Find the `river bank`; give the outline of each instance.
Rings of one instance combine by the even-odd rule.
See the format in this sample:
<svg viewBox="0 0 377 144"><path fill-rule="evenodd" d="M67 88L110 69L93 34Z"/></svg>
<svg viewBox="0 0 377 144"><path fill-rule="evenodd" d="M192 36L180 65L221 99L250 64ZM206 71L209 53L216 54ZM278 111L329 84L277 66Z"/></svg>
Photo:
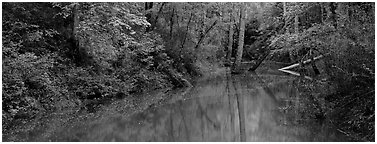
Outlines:
<svg viewBox="0 0 377 144"><path fill-rule="evenodd" d="M93 101L91 106L81 104L84 102L79 102L79 104L73 104L69 107L63 109L59 109L55 111L45 111L28 120L22 119L13 121L10 127L5 132L3 129L3 135L2 137L3 141L15 141L19 142L34 141L50 141L51 137L65 128L77 125L85 125L86 121L99 120L115 114L120 115L124 118L126 118L136 113L139 113L151 107L157 107L162 104L163 104L172 99L170 95L175 94L184 93L188 91L190 87L175 89L171 87L161 89L153 90L146 90L145 92L137 94L132 94L125 97L121 97L120 99L111 99L104 101ZM207 70L205 75L201 77L197 77L190 80L194 83L201 80L210 79L219 75L219 73L224 72L225 69L218 68L214 68L214 70ZM72 103L71 101L66 103Z"/></svg>

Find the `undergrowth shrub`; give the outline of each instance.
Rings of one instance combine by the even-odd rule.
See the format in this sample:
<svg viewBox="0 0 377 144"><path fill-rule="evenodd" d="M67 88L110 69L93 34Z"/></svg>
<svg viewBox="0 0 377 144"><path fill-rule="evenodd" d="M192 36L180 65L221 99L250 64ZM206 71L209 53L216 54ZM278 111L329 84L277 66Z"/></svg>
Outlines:
<svg viewBox="0 0 377 144"><path fill-rule="evenodd" d="M17 56L16 58L5 57L3 60L3 108L3 122L6 123L15 119L27 119L32 118L45 111L51 111L58 108L54 105L67 94L67 90L64 86L63 81L58 75L56 75L53 68L56 64L55 59L58 59L56 54L52 54L43 56L37 56L31 53L26 53Z"/></svg>

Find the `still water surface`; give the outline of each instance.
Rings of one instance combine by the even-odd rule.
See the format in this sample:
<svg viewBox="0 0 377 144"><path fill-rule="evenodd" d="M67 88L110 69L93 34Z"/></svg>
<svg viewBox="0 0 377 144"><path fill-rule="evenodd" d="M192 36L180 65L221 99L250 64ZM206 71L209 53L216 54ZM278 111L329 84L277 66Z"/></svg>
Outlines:
<svg viewBox="0 0 377 144"><path fill-rule="evenodd" d="M301 117L297 110L300 108L300 101L299 92L294 82L295 77L283 75L270 75L272 74L259 75L255 73L247 73L242 75L232 76L225 74L209 79L200 81L191 88L177 92L166 93L172 97L165 105L149 108L143 112L124 118L118 115L111 116L106 119L86 122L86 125L78 125L67 128L57 135L51 138L52 141L105 141L109 142L114 141L275 141L279 142L290 141L348 141L348 138L327 123L319 123L314 120L310 121L300 121ZM292 111L287 112L286 107L294 107Z"/></svg>

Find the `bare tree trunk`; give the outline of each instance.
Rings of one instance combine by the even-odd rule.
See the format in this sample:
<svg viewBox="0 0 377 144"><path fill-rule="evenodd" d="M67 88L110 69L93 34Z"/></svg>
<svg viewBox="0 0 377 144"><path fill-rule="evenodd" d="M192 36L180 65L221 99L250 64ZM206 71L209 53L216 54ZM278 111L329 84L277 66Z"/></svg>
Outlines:
<svg viewBox="0 0 377 144"><path fill-rule="evenodd" d="M170 29L170 38L174 37L173 36L173 27L174 23L173 19L174 21L175 7L173 7L172 13L170 21L171 22Z"/></svg>
<svg viewBox="0 0 377 144"><path fill-rule="evenodd" d="M296 34L299 33L299 18L297 14L295 17L295 32Z"/></svg>
<svg viewBox="0 0 377 144"><path fill-rule="evenodd" d="M288 23L287 14L287 9L286 2L283 2L283 15L284 23L283 30L284 28L284 33L287 33L288 32L287 27Z"/></svg>
<svg viewBox="0 0 377 144"><path fill-rule="evenodd" d="M79 7L79 3L75 3L74 8L73 6L72 17L72 23L73 21L72 28L72 32L69 40L70 40L71 45L70 52L69 52L77 64L85 64L82 62L85 62L84 58L86 57L82 56L82 51L80 48L79 44L78 33L79 19L79 15L78 11Z"/></svg>
<svg viewBox="0 0 377 144"><path fill-rule="evenodd" d="M73 13L73 19L72 34L72 39L73 37L74 41L78 41L77 38L77 30L79 23L79 18L78 13L79 5L77 2L74 6Z"/></svg>
<svg viewBox="0 0 377 144"><path fill-rule="evenodd" d="M244 5L241 5L240 14L240 28L238 45L236 61L236 67L239 67L241 63L242 59L243 50L244 42L245 23L244 20L245 15L244 10L245 10Z"/></svg>
<svg viewBox="0 0 377 144"><path fill-rule="evenodd" d="M191 13L189 20L187 24L186 31L183 41L181 45L181 48L183 48L186 40L187 34L188 32L189 34L189 26L191 22L192 16L193 18L193 13Z"/></svg>
<svg viewBox="0 0 377 144"><path fill-rule="evenodd" d="M230 63L231 59L232 52L233 40L233 21L231 18L231 23L229 27L229 37L228 44L228 48L227 53L228 51L227 58L227 59Z"/></svg>
<svg viewBox="0 0 377 144"><path fill-rule="evenodd" d="M176 19L177 27L180 28L179 19L179 15L178 14L174 15L176 16Z"/></svg>
<svg viewBox="0 0 377 144"><path fill-rule="evenodd" d="M319 3L320 7L320 11L321 23L325 22L324 21L324 15L323 17L324 13L324 4L321 2Z"/></svg>

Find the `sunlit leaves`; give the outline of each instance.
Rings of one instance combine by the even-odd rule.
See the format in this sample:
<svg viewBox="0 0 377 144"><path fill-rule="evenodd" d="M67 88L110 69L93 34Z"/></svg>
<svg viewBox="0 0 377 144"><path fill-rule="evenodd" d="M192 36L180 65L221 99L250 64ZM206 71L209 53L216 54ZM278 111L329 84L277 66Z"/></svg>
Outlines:
<svg viewBox="0 0 377 144"><path fill-rule="evenodd" d="M80 3L82 8L80 11L79 38L81 42L83 47L87 47L89 54L93 55L96 60L100 64L104 66L109 67L108 62L117 58L118 52L121 48L119 44L123 45L128 43L133 40L128 38L133 34L138 33L142 34L143 28L150 26L145 17L138 11L138 7L141 7L142 5L135 3Z"/></svg>

